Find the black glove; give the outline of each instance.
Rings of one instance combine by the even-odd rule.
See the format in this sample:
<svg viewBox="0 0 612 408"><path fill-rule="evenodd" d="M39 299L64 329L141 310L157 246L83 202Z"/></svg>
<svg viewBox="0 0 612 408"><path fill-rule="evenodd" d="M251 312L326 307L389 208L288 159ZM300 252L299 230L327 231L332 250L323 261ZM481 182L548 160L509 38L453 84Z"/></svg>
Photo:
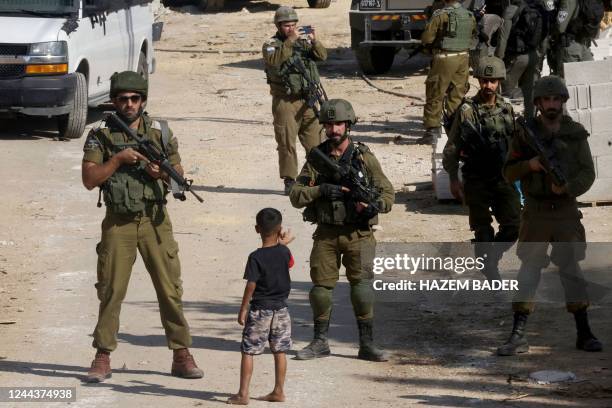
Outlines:
<svg viewBox="0 0 612 408"><path fill-rule="evenodd" d="M336 185L328 183L324 183L319 186L321 194L324 197L331 200L338 200L343 198L343 193L341 185Z"/></svg>
<svg viewBox="0 0 612 408"><path fill-rule="evenodd" d="M374 208L374 206L370 204L370 205L363 209L360 215L365 219L369 220L377 215L379 211L378 210ZM377 203L377 204L380 208L381 203Z"/></svg>

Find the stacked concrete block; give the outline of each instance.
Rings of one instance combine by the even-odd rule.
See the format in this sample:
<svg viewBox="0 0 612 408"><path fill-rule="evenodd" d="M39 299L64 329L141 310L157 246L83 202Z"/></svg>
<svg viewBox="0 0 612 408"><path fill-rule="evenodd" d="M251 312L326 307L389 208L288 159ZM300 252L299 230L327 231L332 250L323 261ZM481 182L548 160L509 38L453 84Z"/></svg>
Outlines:
<svg viewBox="0 0 612 408"><path fill-rule="evenodd" d="M454 198L450 190L450 179L448 173L444 170L442 162L444 148L448 139L445 129L441 126L441 137L436 140L433 145L432 162L432 181L434 189L434 193L437 200L453 200ZM461 177L461 172L459 172L459 177Z"/></svg>
<svg viewBox="0 0 612 408"><path fill-rule="evenodd" d="M566 105L567 112L574 120L582 124L590 134L589 143L595 166L596 174L596 179L594 184L588 192L579 197L579 201L587 203L600 202L612 202L612 59L598 61L569 63L564 65L565 79L570 94L570 98Z"/></svg>

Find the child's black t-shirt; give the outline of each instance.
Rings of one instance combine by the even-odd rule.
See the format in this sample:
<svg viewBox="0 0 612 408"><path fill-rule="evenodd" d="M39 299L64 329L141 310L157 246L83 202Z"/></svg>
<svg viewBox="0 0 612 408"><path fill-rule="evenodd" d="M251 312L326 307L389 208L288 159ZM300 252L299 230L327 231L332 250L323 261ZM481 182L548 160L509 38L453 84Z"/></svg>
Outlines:
<svg viewBox="0 0 612 408"><path fill-rule="evenodd" d="M256 282L256 288L251 300L251 308L258 310L260 309L277 310L287 307L286 301L290 292L291 284L289 270L293 265L294 261L290 250L284 245L279 244L272 247L260 248L250 254L246 265L244 277L248 282Z"/></svg>

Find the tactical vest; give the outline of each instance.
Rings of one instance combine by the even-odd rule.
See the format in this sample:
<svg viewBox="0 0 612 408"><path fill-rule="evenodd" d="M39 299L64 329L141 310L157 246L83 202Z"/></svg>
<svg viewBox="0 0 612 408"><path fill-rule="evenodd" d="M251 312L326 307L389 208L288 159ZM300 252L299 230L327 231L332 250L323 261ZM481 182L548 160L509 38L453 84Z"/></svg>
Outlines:
<svg viewBox="0 0 612 408"><path fill-rule="evenodd" d="M306 208L303 215L305 221L315 222L319 224L344 225L353 224L366 226L369 224L376 223L376 216L371 220L364 220L355 210L355 202L349 198L342 200L330 200L322 197L316 200ZM352 166L359 171L364 183L371 186L371 180L363 160L363 154L368 150L366 146L360 145L355 146L351 144L349 147L350 151L347 151L339 161L340 166ZM339 184L341 180L332 180L320 174L311 175L311 180L314 179L314 185L320 185L324 183Z"/></svg>
<svg viewBox="0 0 612 408"><path fill-rule="evenodd" d="M153 205L165 205L165 197L167 193L167 189L162 181L151 178L145 171L146 164L141 162L136 165L130 165L122 164L104 184L102 188L105 205L112 212L116 214L135 214L142 213ZM137 149L138 145L135 141L130 140L126 142L123 133L109 129L106 133L114 149L105 151L104 162L108 161L112 156L127 148ZM149 135L150 129L150 120L143 116L145 135Z"/></svg>
<svg viewBox="0 0 612 408"><path fill-rule="evenodd" d="M578 0L578 14L569 24L567 30L568 33L573 34L578 41L593 40L598 36L599 32L600 24L604 16L605 8L603 2L600 0Z"/></svg>
<svg viewBox="0 0 612 408"><path fill-rule="evenodd" d="M470 104L477 122L474 127L480 132L480 136L467 124L462 124L462 134L464 138L459 144L461 155L461 159L464 163L462 170L463 174L467 177L473 176L481 178L501 178L501 171L508 152L510 140L514 131L514 119L510 109L503 103L489 109L467 97L464 103Z"/></svg>
<svg viewBox="0 0 612 408"><path fill-rule="evenodd" d="M509 55L518 55L523 54L540 47L543 40L547 35L546 18L547 13L542 7L534 2L528 1L523 1L512 20L512 28L508 40L506 53Z"/></svg>
<svg viewBox="0 0 612 408"><path fill-rule="evenodd" d="M440 43L440 50L452 52L457 52L469 50L473 44L473 20L472 13L458 4L444 8L443 10L448 16L448 22L444 29L443 36Z"/></svg>
<svg viewBox="0 0 612 408"><path fill-rule="evenodd" d="M316 63L307 55L310 51L310 45L303 40L299 40L294 43L292 56L286 61L279 66L267 66L265 70L268 84L275 84L284 87L286 95L303 97L307 88L307 82L301 72L293 65L297 59L301 60L311 80L318 84L320 79Z"/></svg>

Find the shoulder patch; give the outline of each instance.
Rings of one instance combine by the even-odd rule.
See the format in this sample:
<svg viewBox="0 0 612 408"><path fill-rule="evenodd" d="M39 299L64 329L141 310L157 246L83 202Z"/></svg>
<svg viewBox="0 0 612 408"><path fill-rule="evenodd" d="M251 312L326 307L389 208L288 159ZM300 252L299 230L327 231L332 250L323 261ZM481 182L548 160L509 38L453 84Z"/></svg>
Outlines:
<svg viewBox="0 0 612 408"><path fill-rule="evenodd" d="M101 144L99 140L96 135L97 131L93 129L91 129L86 139L84 146L84 150L95 150L101 148Z"/></svg>
<svg viewBox="0 0 612 408"><path fill-rule="evenodd" d="M161 125L158 120L153 120L151 123L151 128L154 129L162 131L161 130Z"/></svg>
<svg viewBox="0 0 612 408"><path fill-rule="evenodd" d="M439 16L439 15L444 13L446 12L444 8L440 8L440 9L435 10L432 15L432 17Z"/></svg>
<svg viewBox="0 0 612 408"><path fill-rule="evenodd" d="M567 18L568 16L568 12L565 10L560 10L558 13L557 19L559 23L563 23Z"/></svg>

